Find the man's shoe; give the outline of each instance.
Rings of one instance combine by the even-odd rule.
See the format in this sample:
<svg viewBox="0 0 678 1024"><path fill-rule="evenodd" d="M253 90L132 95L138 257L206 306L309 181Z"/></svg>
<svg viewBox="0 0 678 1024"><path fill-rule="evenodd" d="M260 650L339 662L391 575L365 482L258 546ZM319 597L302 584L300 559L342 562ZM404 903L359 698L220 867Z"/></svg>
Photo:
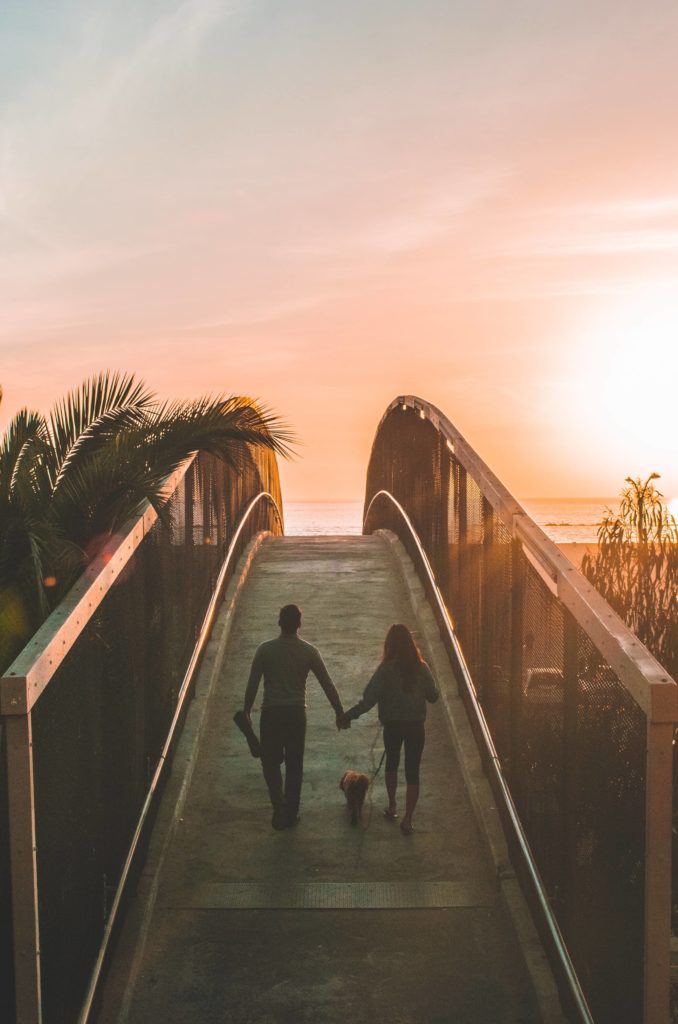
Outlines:
<svg viewBox="0 0 678 1024"><path fill-rule="evenodd" d="M279 831L284 830L287 826L289 816L285 805L281 804L274 807L271 824L274 829Z"/></svg>
<svg viewBox="0 0 678 1024"><path fill-rule="evenodd" d="M300 815L295 813L288 813L286 817L286 823L285 827L289 828L294 827L300 823L301 819Z"/></svg>

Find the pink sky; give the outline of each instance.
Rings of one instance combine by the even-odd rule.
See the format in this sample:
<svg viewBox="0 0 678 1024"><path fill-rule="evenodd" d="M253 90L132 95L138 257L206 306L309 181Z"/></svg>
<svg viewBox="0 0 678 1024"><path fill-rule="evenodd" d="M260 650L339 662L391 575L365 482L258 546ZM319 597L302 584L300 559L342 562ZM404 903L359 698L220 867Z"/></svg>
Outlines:
<svg viewBox="0 0 678 1024"><path fill-rule="evenodd" d="M219 391L257 395L288 420L303 441L300 459L282 469L286 499L361 498L372 436L385 406L397 393L416 393L440 406L517 496L614 495L626 476L660 472L667 497L678 496L674 384L678 376L678 77L675 72L678 9L674 3L565 2L461 3L439 0L324 3L226 2L64 2L26 3L0 13L0 378L5 394L0 425L23 405L43 408L92 372L111 367L134 371L162 395L187 396Z"/></svg>

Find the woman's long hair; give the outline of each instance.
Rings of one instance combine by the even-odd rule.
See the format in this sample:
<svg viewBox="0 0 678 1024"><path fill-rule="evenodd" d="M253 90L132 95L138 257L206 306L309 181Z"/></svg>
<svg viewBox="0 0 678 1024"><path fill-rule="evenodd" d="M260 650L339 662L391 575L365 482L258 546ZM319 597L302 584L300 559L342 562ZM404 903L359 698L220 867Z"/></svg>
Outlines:
<svg viewBox="0 0 678 1024"><path fill-rule="evenodd" d="M393 663L399 671L403 679L405 691L411 690L418 669L423 663L423 659L411 633L407 626L403 624L394 624L389 629L385 638L382 664Z"/></svg>

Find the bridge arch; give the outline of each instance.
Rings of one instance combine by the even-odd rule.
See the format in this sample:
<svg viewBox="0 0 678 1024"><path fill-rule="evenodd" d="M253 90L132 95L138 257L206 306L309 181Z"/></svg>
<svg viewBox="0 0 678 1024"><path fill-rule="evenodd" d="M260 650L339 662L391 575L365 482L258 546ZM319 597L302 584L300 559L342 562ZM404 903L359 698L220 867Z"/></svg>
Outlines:
<svg viewBox="0 0 678 1024"><path fill-rule="evenodd" d="M672 734L678 711L676 684L519 504L440 409L413 395L404 395L390 403L377 429L367 470L363 532L389 528L406 546L431 597L439 596L441 627L505 824L515 864L570 1007L586 1020L586 1001L596 1021L664 1021L668 1015L671 877Z"/></svg>
<svg viewBox="0 0 678 1024"><path fill-rule="evenodd" d="M192 694L197 671L219 603L240 556L253 540L285 532L277 460L272 452L249 445L233 466L204 451L192 456L165 482L166 514L161 520L150 505L109 541L5 673L0 685L0 752L6 755L7 775L0 777L0 899L13 909L0 918L0 1013L20 1021L87 1021L126 887L149 835L166 771Z"/></svg>

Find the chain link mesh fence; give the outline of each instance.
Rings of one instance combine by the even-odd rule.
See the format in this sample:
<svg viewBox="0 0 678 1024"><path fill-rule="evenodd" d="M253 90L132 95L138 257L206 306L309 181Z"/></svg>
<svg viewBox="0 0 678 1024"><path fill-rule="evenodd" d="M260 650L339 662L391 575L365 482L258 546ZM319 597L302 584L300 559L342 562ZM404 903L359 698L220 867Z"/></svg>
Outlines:
<svg viewBox="0 0 678 1024"><path fill-rule="evenodd" d="M281 509L277 468L273 454L252 450L236 469L202 452L193 461L170 498L168 523L156 520L54 674L32 711L43 1011L45 1024L72 1024L77 1019L127 854L177 707L179 692L227 550L246 506L257 494L267 490ZM260 531L282 532L273 504L263 499L253 508L233 554L232 568L249 541ZM3 996L3 1021L13 1021L11 931L3 909L2 972L9 989ZM9 905L8 851L0 848L0 877L4 909ZM7 843L6 786L0 789L0 843Z"/></svg>
<svg viewBox="0 0 678 1024"><path fill-rule="evenodd" d="M514 536L512 522L493 507L437 427L415 407L393 406L379 426L367 475L365 533L384 527L399 535L417 566L421 559L397 508L378 491L387 491L402 505L417 531L456 630L493 741L551 905L595 1020L601 1024L637 1024L643 1017L645 801L646 717L582 628L570 615Z"/></svg>

